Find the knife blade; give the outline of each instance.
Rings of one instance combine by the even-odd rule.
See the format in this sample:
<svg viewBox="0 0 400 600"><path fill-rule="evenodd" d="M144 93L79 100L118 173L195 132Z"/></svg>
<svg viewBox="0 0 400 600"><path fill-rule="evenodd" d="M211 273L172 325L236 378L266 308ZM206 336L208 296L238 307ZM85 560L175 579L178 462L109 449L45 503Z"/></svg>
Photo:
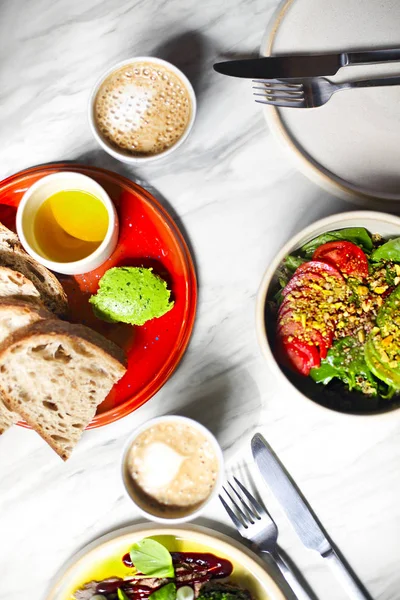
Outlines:
<svg viewBox="0 0 400 600"><path fill-rule="evenodd" d="M339 579L351 598L358 600L372 600L370 595L358 579L349 566L332 546L325 531L305 499L287 471L263 437L259 434L255 434L251 442L252 454L262 477L281 505L300 539L307 548L317 551L328 563Z"/></svg>
<svg viewBox="0 0 400 600"><path fill-rule="evenodd" d="M355 52L348 52L325 54L315 54L303 55L299 54L265 57L250 59L227 61L214 64L214 70L221 74L235 77L255 79L305 78L310 77L335 75L341 67L363 64L373 64L385 62L400 61L400 48L396 49L386 49Z"/></svg>
<svg viewBox="0 0 400 600"><path fill-rule="evenodd" d="M311 549L315 550L321 554L329 552L331 546L322 527L317 521L310 508L306 503L297 487L292 480L268 444L260 434L256 434L253 438L251 444L253 456L260 472L264 480L282 506L295 530L305 546Z"/></svg>

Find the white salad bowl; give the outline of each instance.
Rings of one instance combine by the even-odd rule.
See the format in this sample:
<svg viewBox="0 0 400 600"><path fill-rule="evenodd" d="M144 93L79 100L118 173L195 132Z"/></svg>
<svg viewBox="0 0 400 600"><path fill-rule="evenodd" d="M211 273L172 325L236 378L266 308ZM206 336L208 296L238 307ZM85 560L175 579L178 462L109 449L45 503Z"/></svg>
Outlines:
<svg viewBox="0 0 400 600"><path fill-rule="evenodd" d="M350 227L364 227L372 234L377 233L385 237L400 237L400 218L386 213L370 211L353 211L330 216L315 222L302 230L290 239L277 254L267 269L265 273L258 291L256 305L256 326L258 341L264 356L271 369L275 374L285 385L289 384L298 394L299 398L303 398L319 409L333 410L318 402L312 397L312 393L303 391L305 387L316 390L319 394L323 394L323 385L312 382L311 378L303 378L311 383L300 389L295 377L291 380L282 369L276 359L271 342L275 334L276 323L268 325L266 317L266 304L277 282L277 270L286 256L297 250L303 245L323 233ZM358 412L344 412L339 414L360 416L373 415L383 416L400 407L400 402L393 402L388 402L388 409L379 409L374 411Z"/></svg>

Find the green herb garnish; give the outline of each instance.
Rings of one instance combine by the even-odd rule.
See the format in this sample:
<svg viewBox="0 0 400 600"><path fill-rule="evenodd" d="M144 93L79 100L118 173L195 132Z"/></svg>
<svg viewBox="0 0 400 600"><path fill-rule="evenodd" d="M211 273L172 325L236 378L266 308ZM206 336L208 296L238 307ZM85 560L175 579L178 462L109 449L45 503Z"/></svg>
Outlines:
<svg viewBox="0 0 400 600"><path fill-rule="evenodd" d="M136 569L142 574L155 577L175 577L174 569L170 552L161 544L150 538L146 538L133 545L130 551L130 558Z"/></svg>
<svg viewBox="0 0 400 600"><path fill-rule="evenodd" d="M364 347L351 337L345 337L342 340L335 342L329 350L326 358L321 361L320 367L311 369L310 375L316 383L328 384L332 379L337 378L344 382L350 390L355 389L364 393L364 394L373 396L377 395L377 389L378 385L365 359L364 351Z"/></svg>
<svg viewBox="0 0 400 600"><path fill-rule="evenodd" d="M374 261L378 261L385 260L400 263L400 238L397 238L390 240L378 248L372 253L371 258Z"/></svg>
<svg viewBox="0 0 400 600"><path fill-rule="evenodd" d="M160 588L151 594L149 598L153 600L175 600L177 596L177 592L175 583L170 583Z"/></svg>
<svg viewBox="0 0 400 600"><path fill-rule="evenodd" d="M118 600L130 600L128 596L126 594L122 589L118 589L117 596L118 596Z"/></svg>

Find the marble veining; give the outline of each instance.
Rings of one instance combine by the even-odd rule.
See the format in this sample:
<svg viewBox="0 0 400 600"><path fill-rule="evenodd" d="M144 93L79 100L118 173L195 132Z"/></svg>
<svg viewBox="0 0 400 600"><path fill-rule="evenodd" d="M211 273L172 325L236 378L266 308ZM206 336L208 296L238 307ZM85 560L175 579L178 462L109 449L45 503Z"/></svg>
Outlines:
<svg viewBox="0 0 400 600"><path fill-rule="evenodd" d="M343 418L302 402L270 372L258 349L254 327L255 295L264 270L276 251L292 234L321 216L353 208L317 188L296 171L288 156L267 131L260 108L253 101L249 82L225 78L213 72L212 63L226 56L256 54L277 0L203 0L134 0L3 0L0 4L0 178L4 178L24 168L49 161L69 160L106 167L131 177L154 192L175 217L189 241L195 257L200 287L197 321L190 347L176 373L151 401L129 417L104 428L87 432L66 465L33 433L16 427L0 440L0 600L42 600L53 576L79 548L103 533L138 520L138 515L124 493L118 469L124 441L135 426L156 415L175 412L199 419L216 434L226 453L228 473L247 467L278 524L281 545L297 563L321 600L345 600L345 594L319 556L304 549L252 467L248 443L255 429L263 432L293 475L331 535L376 600L398 600L400 581L398 565L400 558L399 412L387 420ZM192 80L198 99L198 116L191 137L173 157L139 169L125 167L99 149L90 133L86 116L89 93L98 76L112 64L129 56L153 54L177 63ZM234 533L217 501L200 522Z"/></svg>

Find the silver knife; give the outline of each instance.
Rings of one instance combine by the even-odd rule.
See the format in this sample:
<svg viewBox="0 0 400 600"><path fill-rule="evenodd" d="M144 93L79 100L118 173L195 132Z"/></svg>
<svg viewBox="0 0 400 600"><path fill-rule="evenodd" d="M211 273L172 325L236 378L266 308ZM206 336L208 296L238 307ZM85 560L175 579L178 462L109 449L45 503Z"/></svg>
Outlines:
<svg viewBox="0 0 400 600"><path fill-rule="evenodd" d="M283 508L288 518L305 547L316 551L326 560L341 582L349 597L358 600L373 600L369 594L355 575L339 556L332 546L327 534L313 513L311 508L269 445L259 433L253 437L251 444L253 456L263 478Z"/></svg>
<svg viewBox="0 0 400 600"><path fill-rule="evenodd" d="M332 76L342 67L353 65L383 63L395 61L400 61L400 48L365 51L347 52L317 55L318 54L278 56L221 62L214 64L215 71L224 75L244 78L257 79L298 78L322 76Z"/></svg>

